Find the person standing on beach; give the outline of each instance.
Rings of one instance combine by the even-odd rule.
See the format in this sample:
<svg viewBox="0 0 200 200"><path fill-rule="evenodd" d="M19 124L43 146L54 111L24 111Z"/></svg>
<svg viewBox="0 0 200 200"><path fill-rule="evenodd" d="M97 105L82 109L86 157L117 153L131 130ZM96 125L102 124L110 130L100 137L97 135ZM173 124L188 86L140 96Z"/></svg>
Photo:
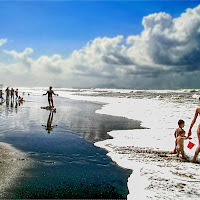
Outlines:
<svg viewBox="0 0 200 200"><path fill-rule="evenodd" d="M17 88L15 92L16 98L17 100L18 98L18 90Z"/></svg>
<svg viewBox="0 0 200 200"><path fill-rule="evenodd" d="M1 101L4 100L3 95L3 93L1 89L0 92L0 97Z"/></svg>
<svg viewBox="0 0 200 200"><path fill-rule="evenodd" d="M10 94L10 90L8 86L6 90L5 89L6 95L6 99L8 99Z"/></svg>
<svg viewBox="0 0 200 200"><path fill-rule="evenodd" d="M11 94L11 101L13 99L14 101L14 89L12 87L10 92Z"/></svg>
<svg viewBox="0 0 200 200"><path fill-rule="evenodd" d="M197 135L199 144L198 145L195 152L194 156L192 160L192 162L196 162L197 157L200 151L200 125L199 123L197 130ZM189 138L190 135L191 137L191 132L192 128L195 123L198 116L199 114L200 116L200 107L196 109L194 117L192 121L189 129L187 138ZM200 96L199 98L199 103L200 101Z"/></svg>
<svg viewBox="0 0 200 200"><path fill-rule="evenodd" d="M59 95L57 94L55 94L53 90L52 91L52 86L50 86L48 91L44 94L42 95L47 95L48 93L48 102L50 107L54 107L53 103L53 99L52 94L56 95L57 96Z"/></svg>

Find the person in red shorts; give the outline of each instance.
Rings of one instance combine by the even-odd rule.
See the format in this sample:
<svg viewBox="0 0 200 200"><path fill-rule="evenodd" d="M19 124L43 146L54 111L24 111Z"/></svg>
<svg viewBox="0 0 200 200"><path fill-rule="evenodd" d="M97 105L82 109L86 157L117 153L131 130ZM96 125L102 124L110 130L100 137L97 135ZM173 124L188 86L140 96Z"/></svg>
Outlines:
<svg viewBox="0 0 200 200"><path fill-rule="evenodd" d="M53 94L58 96L58 94L55 94L54 91L53 91L51 86L50 86L48 91L44 94L42 95L47 95L48 93L48 102L50 107L54 107L53 102L53 95L52 97Z"/></svg>

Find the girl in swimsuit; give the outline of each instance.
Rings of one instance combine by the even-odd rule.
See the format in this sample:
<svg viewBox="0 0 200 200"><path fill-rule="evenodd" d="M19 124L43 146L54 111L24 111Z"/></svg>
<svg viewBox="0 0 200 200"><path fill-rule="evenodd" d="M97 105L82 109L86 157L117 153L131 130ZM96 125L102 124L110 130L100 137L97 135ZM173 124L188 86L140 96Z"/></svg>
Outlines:
<svg viewBox="0 0 200 200"><path fill-rule="evenodd" d="M192 160L192 162L195 162L198 155L200 151L200 125L199 123L197 130L197 135L199 144L198 145L195 152L194 156ZM200 108L197 108L195 112L195 114L190 126L190 128L188 132L188 136L187 138L191 135L191 131L193 126L195 123L198 116L199 114L200 116ZM200 96L199 98L199 103L200 101Z"/></svg>

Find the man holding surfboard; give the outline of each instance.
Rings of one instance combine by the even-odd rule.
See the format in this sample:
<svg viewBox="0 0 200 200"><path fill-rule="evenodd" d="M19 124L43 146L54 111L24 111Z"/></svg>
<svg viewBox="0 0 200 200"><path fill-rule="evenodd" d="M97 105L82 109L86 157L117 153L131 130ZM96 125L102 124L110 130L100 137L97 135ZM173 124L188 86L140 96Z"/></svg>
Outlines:
<svg viewBox="0 0 200 200"><path fill-rule="evenodd" d="M59 95L57 93L56 95L52 89L52 86L50 86L48 91L44 94L42 95L47 95L48 93L48 99L49 107L51 108L52 107L53 108L54 107L53 102L53 95L52 97L53 94L57 96Z"/></svg>

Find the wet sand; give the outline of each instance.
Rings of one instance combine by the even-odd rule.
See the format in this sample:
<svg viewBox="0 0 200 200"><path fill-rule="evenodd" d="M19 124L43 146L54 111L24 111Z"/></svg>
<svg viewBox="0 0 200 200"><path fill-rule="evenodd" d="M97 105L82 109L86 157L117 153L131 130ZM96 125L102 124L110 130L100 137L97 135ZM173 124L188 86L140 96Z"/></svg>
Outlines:
<svg viewBox="0 0 200 200"><path fill-rule="evenodd" d="M73 198L86 199L98 198L105 199L125 199L128 194L127 184L127 180L131 173L131 170L127 170L119 167L106 155L107 151L94 146L94 142L100 141L111 138L107 133L112 130L125 130L129 129L140 128L140 122L126 119L122 117L115 117L107 115L101 115L94 112L101 108L102 104L83 102L85 101L75 101L59 97L54 98L55 104L57 109L56 114L39 108L47 105L47 98L40 95L24 95L25 103L20 106L10 102L6 104L6 102L1 106L0 113L0 135L1 141L5 143L0 143L1 158L0 162L2 170L1 176L6 177L11 181L6 185L5 177L1 179L1 184L4 188L1 187L2 198L26 199L41 198L65 198L75 199ZM6 144L11 144L12 146Z"/></svg>
<svg viewBox="0 0 200 200"><path fill-rule="evenodd" d="M15 181L16 181L18 177L23 176L24 176L24 171L28 168L31 163L31 162L26 156L26 154L16 149L10 145L5 143L0 142L0 192L0 198L4 198L7 194L6 193L7 189L12 187L14 182Z"/></svg>

